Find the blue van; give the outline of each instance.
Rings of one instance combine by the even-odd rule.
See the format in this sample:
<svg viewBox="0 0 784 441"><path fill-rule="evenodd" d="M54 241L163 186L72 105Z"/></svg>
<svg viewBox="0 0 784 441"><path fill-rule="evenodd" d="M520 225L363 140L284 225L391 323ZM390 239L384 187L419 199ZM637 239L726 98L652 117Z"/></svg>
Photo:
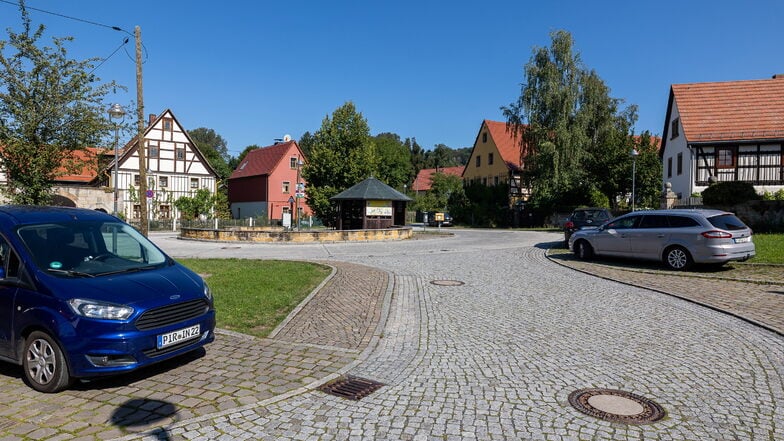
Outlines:
<svg viewBox="0 0 784 441"><path fill-rule="evenodd" d="M20 206L0 206L0 360L22 365L25 380L33 388L42 392L56 392L67 388L74 380L123 373L190 352L214 340L215 312L210 289L201 277L173 260L132 227L113 216L94 210L54 207Z"/></svg>

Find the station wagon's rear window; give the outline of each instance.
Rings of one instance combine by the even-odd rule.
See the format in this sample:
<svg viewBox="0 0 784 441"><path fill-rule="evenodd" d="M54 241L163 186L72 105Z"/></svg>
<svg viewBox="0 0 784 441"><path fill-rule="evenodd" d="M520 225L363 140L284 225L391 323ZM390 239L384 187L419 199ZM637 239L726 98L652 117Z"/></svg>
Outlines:
<svg viewBox="0 0 784 441"><path fill-rule="evenodd" d="M708 220L711 224L717 228L731 231L734 230L742 230L748 228L742 221L735 216L731 214L724 214L716 216L710 217L709 216Z"/></svg>

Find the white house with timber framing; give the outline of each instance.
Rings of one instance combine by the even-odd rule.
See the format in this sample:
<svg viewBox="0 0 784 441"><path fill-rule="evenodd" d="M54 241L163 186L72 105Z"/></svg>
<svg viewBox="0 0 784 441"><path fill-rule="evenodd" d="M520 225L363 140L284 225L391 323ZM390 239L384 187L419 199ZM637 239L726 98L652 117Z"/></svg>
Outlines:
<svg viewBox="0 0 784 441"><path fill-rule="evenodd" d="M204 188L214 194L217 188L217 174L171 111L168 109L158 115L150 115L143 137L146 163L147 189L152 191L153 197L149 200L143 195L139 195L140 173L137 136L124 146L118 162L118 211L128 219L138 219L140 215L140 204L146 202L150 204L149 215L151 219L164 219L179 218L179 214L173 203L182 196L192 196L196 190ZM105 186L112 187L114 180L113 158L103 173Z"/></svg>
<svg viewBox="0 0 784 441"><path fill-rule="evenodd" d="M758 192L776 192L784 187L784 75L774 75L771 79L681 84L673 84L670 92L660 152L663 165L663 182L672 184L672 190L683 200L687 200L692 194L702 192L711 182L740 181L752 183Z"/></svg>

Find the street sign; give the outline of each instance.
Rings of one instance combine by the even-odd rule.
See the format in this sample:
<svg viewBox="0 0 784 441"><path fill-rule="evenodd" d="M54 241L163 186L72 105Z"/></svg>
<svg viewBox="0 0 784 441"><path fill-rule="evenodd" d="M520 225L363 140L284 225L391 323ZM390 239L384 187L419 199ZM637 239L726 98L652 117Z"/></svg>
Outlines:
<svg viewBox="0 0 784 441"><path fill-rule="evenodd" d="M297 198L304 198L305 196L304 190L303 192L297 192L296 195Z"/></svg>
<svg viewBox="0 0 784 441"><path fill-rule="evenodd" d="M296 201L295 200L293 196L290 196L288 200L289 205L290 204L292 204Z"/></svg>
<svg viewBox="0 0 784 441"><path fill-rule="evenodd" d="M146 197L149 198L153 198L154 194L153 190L147 190L146 193Z"/></svg>

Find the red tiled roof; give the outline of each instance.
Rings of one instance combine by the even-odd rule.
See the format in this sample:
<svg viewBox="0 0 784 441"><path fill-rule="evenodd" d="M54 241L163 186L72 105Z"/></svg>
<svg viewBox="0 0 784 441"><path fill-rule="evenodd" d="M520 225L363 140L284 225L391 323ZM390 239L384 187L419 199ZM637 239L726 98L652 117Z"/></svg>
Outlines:
<svg viewBox="0 0 784 441"><path fill-rule="evenodd" d="M96 148L92 147L88 147L83 150L74 150L72 153L72 161L83 164L81 168L77 173L73 174L68 173L64 165L58 168L56 175L55 181L62 182L79 182L86 183L90 182L97 176L98 172L97 158L105 153L109 149Z"/></svg>
<svg viewBox="0 0 784 441"><path fill-rule="evenodd" d="M252 150L248 153L238 167L234 170L229 179L271 174L277 165L289 150L292 144L299 150L295 141L289 141L280 143L274 145Z"/></svg>
<svg viewBox="0 0 784 441"><path fill-rule="evenodd" d="M463 172L464 166L455 166L453 167L422 169L419 171L412 185L411 191L427 191L431 189L432 183L432 177L436 172L461 177Z"/></svg>
<svg viewBox="0 0 784 441"><path fill-rule="evenodd" d="M771 79L683 84L672 84L672 93L676 101L684 136L690 142L703 142L784 138L784 77L778 76Z"/></svg>
<svg viewBox="0 0 784 441"><path fill-rule="evenodd" d="M515 133L515 130L507 130L507 123L488 120L483 120L488 129L490 135L495 143L504 162L511 168L519 169L522 165L521 158L520 135Z"/></svg>

